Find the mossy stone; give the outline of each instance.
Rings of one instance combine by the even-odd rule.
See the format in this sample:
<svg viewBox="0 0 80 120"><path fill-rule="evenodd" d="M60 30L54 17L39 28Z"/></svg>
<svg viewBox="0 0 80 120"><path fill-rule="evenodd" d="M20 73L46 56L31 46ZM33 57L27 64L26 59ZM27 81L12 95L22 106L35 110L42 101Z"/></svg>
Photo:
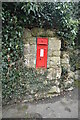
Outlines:
<svg viewBox="0 0 80 120"><path fill-rule="evenodd" d="M54 37L55 36L55 32L53 30L47 29L46 32L45 36L50 37Z"/></svg>
<svg viewBox="0 0 80 120"><path fill-rule="evenodd" d="M32 36L36 37L34 36L43 37L51 37L55 36L55 31L48 29L46 30L42 28L33 28L31 31Z"/></svg>
<svg viewBox="0 0 80 120"><path fill-rule="evenodd" d="M31 30L27 28L24 30L23 39L25 39L31 37L32 37L31 32Z"/></svg>
<svg viewBox="0 0 80 120"><path fill-rule="evenodd" d="M39 37L43 36L42 37L46 35L44 34L46 34L44 29L42 28L33 28L31 31L32 36L37 37L35 36Z"/></svg>

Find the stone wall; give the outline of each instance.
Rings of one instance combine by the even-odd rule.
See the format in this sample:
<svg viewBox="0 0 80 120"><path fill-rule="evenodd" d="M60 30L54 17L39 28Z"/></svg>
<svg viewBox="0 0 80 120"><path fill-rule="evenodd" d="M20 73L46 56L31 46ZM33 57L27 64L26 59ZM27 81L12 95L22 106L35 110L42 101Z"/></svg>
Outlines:
<svg viewBox="0 0 80 120"><path fill-rule="evenodd" d="M76 80L80 81L80 50L78 49L77 48L74 52L75 56L76 61L75 59L76 63L75 65L76 69L74 73L75 73L75 80Z"/></svg>
<svg viewBox="0 0 80 120"><path fill-rule="evenodd" d="M61 54L61 64L62 72L62 76L60 77L63 77L64 82L63 80L64 86L65 89L69 88L70 90L70 86L72 89L71 85L72 86L74 82L74 74L71 70L71 67L69 61L70 61L69 52L70 51L62 51Z"/></svg>
<svg viewBox="0 0 80 120"><path fill-rule="evenodd" d="M60 63L61 65L60 61L60 57L61 51L60 52L61 45L61 41L56 37L51 37L50 39L49 37L49 42L48 55L48 62L47 66L48 70L48 74L47 78L51 80L54 79L58 78L59 79L61 75L61 67Z"/></svg>
<svg viewBox="0 0 80 120"><path fill-rule="evenodd" d="M28 29L25 30L24 37L24 56L25 64L27 67L31 67L36 68L36 51L37 47L36 42L36 36L39 37L47 37L48 39L48 51L47 66L48 74L47 78L51 79L50 80L58 78L59 79L61 75L60 55L61 53L60 49L61 47L61 40L59 38L55 37L55 36L54 32L50 30L46 30L46 32L44 29L40 29L34 28L36 29L32 29L31 31Z"/></svg>
<svg viewBox="0 0 80 120"><path fill-rule="evenodd" d="M49 80L51 82L51 86L49 90L48 88L47 94L48 92L48 96L50 96L50 92L52 96L52 92L55 93L60 93L62 90L63 89L68 88L70 88L72 86L73 80L73 75L70 70L69 57L69 53L64 51L61 51L61 40L56 36L54 31L49 29L45 30L40 28L34 28L30 30L26 28L24 32L23 38L24 44L24 65L28 68L33 68L38 72L36 73L44 74L46 70L47 71L46 80L44 80L42 84L44 84L45 81L46 86ZM47 69L36 69L36 49L37 51L36 37L43 37L48 38L48 50L47 65ZM64 75L64 81L63 79L61 83L61 80ZM61 85L62 87L63 85L62 89L61 90ZM65 72L66 70L66 74Z"/></svg>
<svg viewBox="0 0 80 120"><path fill-rule="evenodd" d="M25 65L30 68L31 67L35 68L36 62L36 37L29 37L28 39L28 36L24 45L24 55Z"/></svg>

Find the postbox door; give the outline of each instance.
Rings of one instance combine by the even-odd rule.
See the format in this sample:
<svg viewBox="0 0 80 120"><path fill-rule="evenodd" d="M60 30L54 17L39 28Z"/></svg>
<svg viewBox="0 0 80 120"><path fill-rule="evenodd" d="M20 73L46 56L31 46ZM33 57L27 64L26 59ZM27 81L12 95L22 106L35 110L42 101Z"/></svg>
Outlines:
<svg viewBox="0 0 80 120"><path fill-rule="evenodd" d="M36 68L42 68L40 67L44 68L47 68L47 46L37 46L37 55L36 64Z"/></svg>

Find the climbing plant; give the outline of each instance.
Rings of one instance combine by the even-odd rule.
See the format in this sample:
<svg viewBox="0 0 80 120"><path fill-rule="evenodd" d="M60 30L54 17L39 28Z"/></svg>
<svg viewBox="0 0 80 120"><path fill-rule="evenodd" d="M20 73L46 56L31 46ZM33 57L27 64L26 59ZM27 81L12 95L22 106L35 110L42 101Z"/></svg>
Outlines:
<svg viewBox="0 0 80 120"><path fill-rule="evenodd" d="M36 26L38 27L51 28L56 29L56 31L57 35L61 37L62 40L66 40L72 44L74 43L75 38L77 34L78 28L78 23L79 16L78 18L78 13L74 12L77 10L75 9L79 9L78 6L79 3L61 3L63 2L55 3L45 2L41 3L27 2L6 2L2 3L2 69L2 79L3 97L3 98L8 99L11 95L12 94L17 92L17 87L14 86L20 85L21 91L23 87L24 88L22 83L22 79L24 79L24 74L22 70L21 72L21 67L18 66L23 64L17 64L17 61L22 58L23 60L23 42L22 38L23 32L25 27L31 28ZM19 80L21 80L21 83L19 84Z"/></svg>
<svg viewBox="0 0 80 120"><path fill-rule="evenodd" d="M25 72L20 70L22 69L23 70L22 62L19 62L20 59L23 59L23 45L22 36L24 28L27 24L29 26L33 24L35 19L36 14L37 8L36 4L32 3L13 3L7 2L9 3L2 3L2 89L3 89L2 93L3 97L5 100L10 99L12 98L12 94L17 97L17 93L21 93L19 91L23 88L22 85L22 79L24 79L23 73ZM19 86L19 90L18 92L17 86ZM19 85L20 80L21 82Z"/></svg>
<svg viewBox="0 0 80 120"><path fill-rule="evenodd" d="M77 18L78 16L76 12L76 10L80 9L79 8L79 4L77 3L67 2L69 3L65 2L64 3L62 2L56 2L54 3L42 3L41 8L40 14L41 16L42 21L41 21L43 26L46 27L46 24L48 24L47 26L51 28L53 28L57 29L57 34L62 38L60 39L67 40L69 43L74 44L74 40L77 34L79 21L78 20Z"/></svg>

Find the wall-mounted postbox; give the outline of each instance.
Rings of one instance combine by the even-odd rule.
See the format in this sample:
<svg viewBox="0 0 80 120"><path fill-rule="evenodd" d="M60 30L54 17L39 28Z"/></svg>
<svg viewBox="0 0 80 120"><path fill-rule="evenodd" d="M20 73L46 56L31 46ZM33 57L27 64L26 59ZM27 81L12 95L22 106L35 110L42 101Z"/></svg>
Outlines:
<svg viewBox="0 0 80 120"><path fill-rule="evenodd" d="M37 47L36 60L36 68L47 68L47 58L48 44L48 38L37 38Z"/></svg>

